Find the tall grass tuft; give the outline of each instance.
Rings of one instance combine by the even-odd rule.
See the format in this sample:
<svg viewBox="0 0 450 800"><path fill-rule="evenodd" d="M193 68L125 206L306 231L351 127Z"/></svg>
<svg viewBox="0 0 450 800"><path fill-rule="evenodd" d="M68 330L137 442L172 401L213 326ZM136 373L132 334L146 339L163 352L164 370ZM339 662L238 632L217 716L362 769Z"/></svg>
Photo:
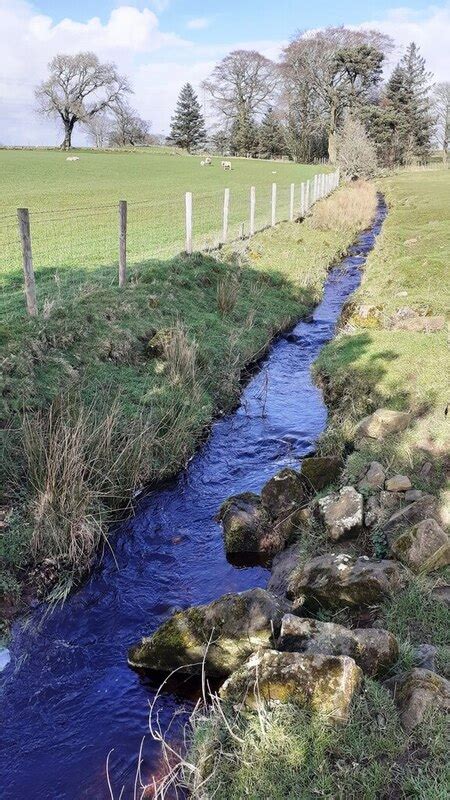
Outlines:
<svg viewBox="0 0 450 800"><path fill-rule="evenodd" d="M362 230L369 226L375 214L377 203L376 187L371 183L360 180L342 188L314 206L312 214L307 223L312 227L324 231L331 231L340 232L348 230Z"/></svg>
<svg viewBox="0 0 450 800"><path fill-rule="evenodd" d="M239 285L237 280L219 280L217 287L217 306L220 314L223 316L230 314L235 307L238 298L239 290Z"/></svg>

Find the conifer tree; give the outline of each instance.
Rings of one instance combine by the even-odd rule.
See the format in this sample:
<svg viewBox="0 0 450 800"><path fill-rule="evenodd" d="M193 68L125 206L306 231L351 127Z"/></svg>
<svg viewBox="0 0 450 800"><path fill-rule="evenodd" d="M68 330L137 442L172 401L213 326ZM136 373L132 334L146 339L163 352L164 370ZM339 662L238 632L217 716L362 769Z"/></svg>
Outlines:
<svg viewBox="0 0 450 800"><path fill-rule="evenodd" d="M394 70L388 82L386 90L386 118L393 133L391 145L393 160L398 163L406 163L428 156L433 127L433 120L429 95L431 74L426 70L424 58L420 54L418 47L412 42L408 47L406 52Z"/></svg>
<svg viewBox="0 0 450 800"><path fill-rule="evenodd" d="M263 157L270 158L282 155L286 148L286 144L282 126L274 114L273 109L269 108L263 118L259 130L259 152Z"/></svg>
<svg viewBox="0 0 450 800"><path fill-rule="evenodd" d="M181 89L175 111L171 121L170 141L189 152L205 143L207 134L204 120L198 98L190 83L186 83Z"/></svg>

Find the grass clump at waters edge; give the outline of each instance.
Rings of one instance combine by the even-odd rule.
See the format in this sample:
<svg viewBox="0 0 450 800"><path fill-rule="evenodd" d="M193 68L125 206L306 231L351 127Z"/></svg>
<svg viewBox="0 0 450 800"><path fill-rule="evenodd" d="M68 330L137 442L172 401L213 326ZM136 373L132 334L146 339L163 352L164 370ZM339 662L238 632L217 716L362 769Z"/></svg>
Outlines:
<svg viewBox="0 0 450 800"><path fill-rule="evenodd" d="M310 311L319 298L326 269L344 253L361 227L360 215L322 231L315 217L326 204L332 206L341 192L355 194L368 191L361 183L345 188L318 204L304 224L284 224L258 235L237 250L227 247L215 257L197 253L165 261L148 261L130 268L127 286L120 291L115 284L116 276L110 268L42 270L36 275L40 315L34 320L25 316L21 274L8 275L4 297L2 417L5 422L5 473L0 542L0 608L7 619L19 600L33 592L61 596L88 570L100 542L104 541L110 516L128 508L133 493L149 482L168 477L185 464L216 414L230 409L238 399L243 368L262 355L273 337ZM369 224L375 208L375 189L364 225Z"/></svg>

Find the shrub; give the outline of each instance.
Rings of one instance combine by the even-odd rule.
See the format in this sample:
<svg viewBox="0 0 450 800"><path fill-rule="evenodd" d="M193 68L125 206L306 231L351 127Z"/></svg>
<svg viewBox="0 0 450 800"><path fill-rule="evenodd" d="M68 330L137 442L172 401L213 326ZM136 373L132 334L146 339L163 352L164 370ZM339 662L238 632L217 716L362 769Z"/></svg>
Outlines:
<svg viewBox="0 0 450 800"><path fill-rule="evenodd" d="M372 177L375 173L377 169L377 161L376 150L374 145L369 138L363 125L360 121L350 116L348 116L338 137L338 162L342 175L349 179L357 177Z"/></svg>

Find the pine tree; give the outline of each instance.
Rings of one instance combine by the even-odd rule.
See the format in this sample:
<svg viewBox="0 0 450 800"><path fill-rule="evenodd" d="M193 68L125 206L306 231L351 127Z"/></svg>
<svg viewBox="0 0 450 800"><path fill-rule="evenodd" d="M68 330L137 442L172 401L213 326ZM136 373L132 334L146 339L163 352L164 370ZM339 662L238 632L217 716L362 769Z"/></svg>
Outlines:
<svg viewBox="0 0 450 800"><path fill-rule="evenodd" d="M186 83L181 89L175 111L171 121L171 128L170 139L175 145L187 150L189 152L204 143L207 135L204 120L198 98L190 83Z"/></svg>
<svg viewBox="0 0 450 800"><path fill-rule="evenodd" d="M270 158L282 155L286 149L286 144L283 129L271 108L269 108L264 117L259 128L259 152L263 157Z"/></svg>

